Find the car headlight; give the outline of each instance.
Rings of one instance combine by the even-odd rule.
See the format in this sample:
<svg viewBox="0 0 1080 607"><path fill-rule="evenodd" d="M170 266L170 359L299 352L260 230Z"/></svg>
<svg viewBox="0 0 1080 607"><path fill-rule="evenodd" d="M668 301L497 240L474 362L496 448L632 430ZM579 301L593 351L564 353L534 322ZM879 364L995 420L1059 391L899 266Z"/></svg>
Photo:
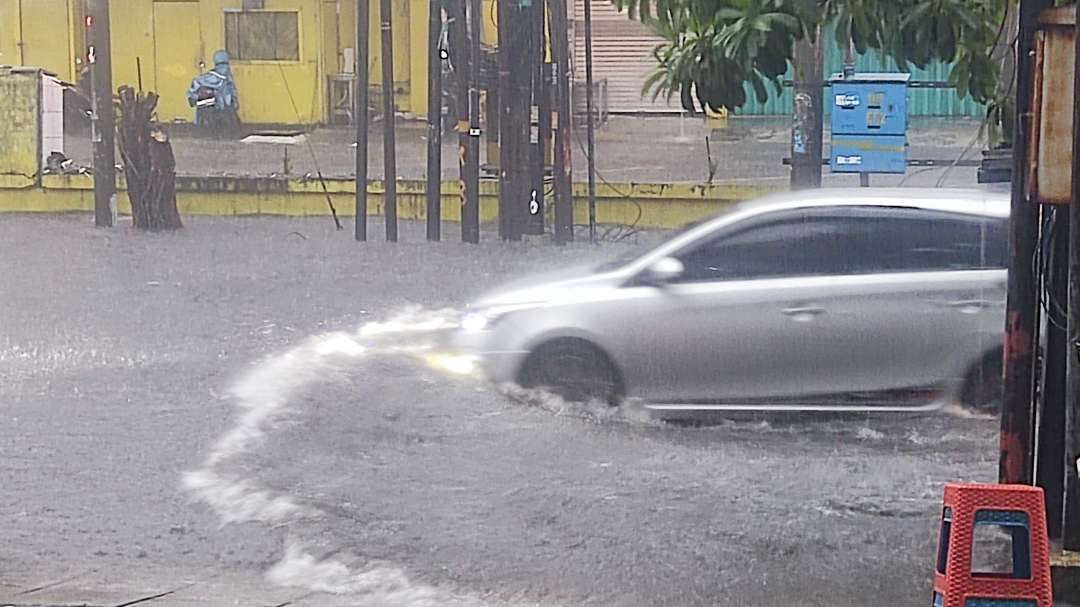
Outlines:
<svg viewBox="0 0 1080 607"><path fill-rule="evenodd" d="M466 314L462 319L461 326L465 331L473 332L477 332L485 330L491 322L490 317L482 312L474 312Z"/></svg>
<svg viewBox="0 0 1080 607"><path fill-rule="evenodd" d="M462 329L469 332L477 332L489 329L497 322L507 315L511 313L532 309L546 305L542 303L530 303L496 306L475 310L465 314L462 318L460 325Z"/></svg>

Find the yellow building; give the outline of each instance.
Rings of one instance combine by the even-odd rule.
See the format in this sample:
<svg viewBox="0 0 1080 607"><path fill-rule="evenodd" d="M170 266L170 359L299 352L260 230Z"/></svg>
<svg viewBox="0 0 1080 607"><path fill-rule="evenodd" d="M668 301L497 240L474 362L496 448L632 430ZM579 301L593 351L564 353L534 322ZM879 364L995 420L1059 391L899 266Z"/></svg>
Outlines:
<svg viewBox="0 0 1080 607"><path fill-rule="evenodd" d="M330 114L330 78L347 70L355 45L355 0L112 0L111 17L114 86L137 85L141 77L142 87L161 96L157 117L163 122L190 121L194 111L187 105L186 92L193 78L210 67L215 50L229 49L240 98L242 121L253 124L310 124L327 122ZM85 54L84 0L0 0L0 65L29 65L46 68L71 82L77 82ZM426 112L428 0L393 0L395 89L398 110L423 116ZM369 70L372 85L381 88L379 25L379 0L370 1ZM492 0L485 0L485 15L490 14ZM485 26L485 41L493 37Z"/></svg>

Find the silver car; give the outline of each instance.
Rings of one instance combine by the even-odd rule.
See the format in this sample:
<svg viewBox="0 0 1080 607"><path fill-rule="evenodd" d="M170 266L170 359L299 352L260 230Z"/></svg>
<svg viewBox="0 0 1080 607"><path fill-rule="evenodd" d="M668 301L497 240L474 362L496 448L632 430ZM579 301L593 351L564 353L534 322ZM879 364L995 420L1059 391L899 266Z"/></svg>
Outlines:
<svg viewBox="0 0 1080 607"><path fill-rule="evenodd" d="M614 403L631 397L658 411L740 410L927 410L955 400L986 407L1000 395L1006 277L1008 196L979 190L858 189L814 190L768 197L681 230L658 246L603 265L572 268L503 287L472 302L454 338L458 347L481 357L484 370L495 381L551 389L569 399L599 398Z"/></svg>

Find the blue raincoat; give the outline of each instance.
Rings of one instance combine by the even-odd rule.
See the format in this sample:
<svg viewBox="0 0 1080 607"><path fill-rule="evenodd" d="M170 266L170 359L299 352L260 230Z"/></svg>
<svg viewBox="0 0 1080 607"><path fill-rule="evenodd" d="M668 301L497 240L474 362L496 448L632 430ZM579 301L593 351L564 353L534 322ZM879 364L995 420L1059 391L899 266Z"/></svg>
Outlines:
<svg viewBox="0 0 1080 607"><path fill-rule="evenodd" d="M214 68L210 71L196 77L192 82L187 94L189 105L196 108L196 124L199 124L201 111L210 107L220 111L238 112L239 108L238 95L227 52L218 50L213 56ZM212 105L205 100L200 100L199 93L203 88L213 93L213 101Z"/></svg>

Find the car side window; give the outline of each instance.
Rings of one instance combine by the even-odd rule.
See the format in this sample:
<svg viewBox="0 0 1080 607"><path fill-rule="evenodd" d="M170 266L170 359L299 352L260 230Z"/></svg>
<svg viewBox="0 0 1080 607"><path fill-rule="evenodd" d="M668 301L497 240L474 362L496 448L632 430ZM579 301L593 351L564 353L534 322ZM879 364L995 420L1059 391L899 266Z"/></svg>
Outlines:
<svg viewBox="0 0 1080 607"><path fill-rule="evenodd" d="M1006 268L1006 220L905 208L838 206L784 212L763 218L690 248L677 255L685 267L683 282L694 282L791 277Z"/></svg>
<svg viewBox="0 0 1080 607"><path fill-rule="evenodd" d="M845 272L851 263L851 251L846 250L844 235L847 228L845 219L816 212L805 213L791 212L764 219L691 248L677 256L685 267L683 280L689 282L828 275Z"/></svg>
<svg viewBox="0 0 1080 607"><path fill-rule="evenodd" d="M868 223L868 229L876 233L877 246L868 251L859 272L907 272L994 269L1005 268L1007 264L1006 220L950 213L909 209L881 208L865 209L858 221Z"/></svg>

